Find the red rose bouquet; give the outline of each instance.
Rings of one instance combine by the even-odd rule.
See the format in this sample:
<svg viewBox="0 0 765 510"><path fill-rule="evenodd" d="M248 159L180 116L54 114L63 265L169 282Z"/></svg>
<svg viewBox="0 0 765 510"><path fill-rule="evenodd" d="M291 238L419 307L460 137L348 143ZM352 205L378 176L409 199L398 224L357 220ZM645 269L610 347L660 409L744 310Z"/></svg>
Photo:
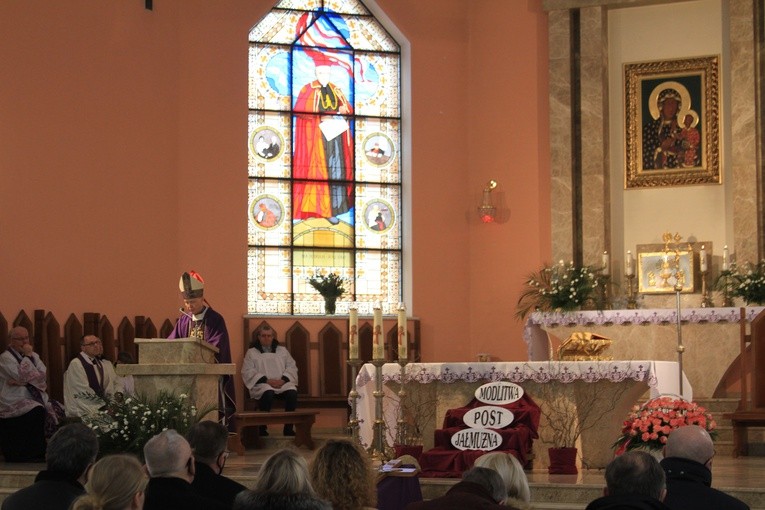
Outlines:
<svg viewBox="0 0 765 510"><path fill-rule="evenodd" d="M707 430L714 439L717 425L711 414L707 412L705 408L697 404L678 397L666 396L661 396L650 400L642 406L634 406L624 422L621 435L612 447L618 449L614 452L618 455L628 450L638 448L645 448L659 450L666 444L667 438L672 430L687 425L697 425Z"/></svg>

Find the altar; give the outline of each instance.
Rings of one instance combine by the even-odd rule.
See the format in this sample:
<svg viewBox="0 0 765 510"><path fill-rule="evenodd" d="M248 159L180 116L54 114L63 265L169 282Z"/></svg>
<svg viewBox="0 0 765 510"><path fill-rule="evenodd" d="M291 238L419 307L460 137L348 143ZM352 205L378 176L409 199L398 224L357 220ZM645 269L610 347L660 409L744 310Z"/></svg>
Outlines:
<svg viewBox="0 0 765 510"><path fill-rule="evenodd" d="M678 363L670 361L636 360L601 362L568 362L546 361L539 362L409 363L404 369L405 407L409 421L416 421L425 451L432 448L434 430L440 427L447 410L468 404L479 385L494 381L509 381L520 385L539 405L543 405L545 398L562 398L571 400L573 409L585 401L596 404L588 408L596 426L583 432L578 446L584 462L591 467L604 467L614 455L609 445L618 437L622 422L631 406L644 395L680 394L680 373ZM363 445L372 445L375 404L376 373L373 364L364 364L357 375L357 413L360 424L359 435ZM386 442L392 446L396 438L398 413L400 406L398 393L401 381L401 366L396 363L389 363L382 366L383 389L383 410ZM540 438L534 442L535 467L545 467L548 461L547 448L552 446L544 430L548 425L543 414L540 424ZM693 388L683 374L683 397L693 399ZM579 419L575 414L570 420Z"/></svg>
<svg viewBox="0 0 765 510"><path fill-rule="evenodd" d="M556 342L566 340L574 331L585 331L601 335L614 341L604 354L616 360L649 359L665 361L677 361L677 311L673 309L639 309L633 310L580 311L561 313L534 313L529 316L524 333L524 339L528 346L529 359L534 361L550 359ZM684 346L683 371L690 381L698 398L710 398L714 396L726 372L740 353L741 321L741 311L744 310L745 323L749 323L764 307L719 307L715 308L681 308L681 332ZM554 337L552 343L548 333Z"/></svg>

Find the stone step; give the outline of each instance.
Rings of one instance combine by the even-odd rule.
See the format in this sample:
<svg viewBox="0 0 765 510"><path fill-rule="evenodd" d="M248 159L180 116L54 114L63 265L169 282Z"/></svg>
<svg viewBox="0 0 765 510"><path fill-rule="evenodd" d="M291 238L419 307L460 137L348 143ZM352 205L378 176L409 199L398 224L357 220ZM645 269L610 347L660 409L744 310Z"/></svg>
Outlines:
<svg viewBox="0 0 765 510"><path fill-rule="evenodd" d="M35 470L1 470L2 476L0 476L0 490L5 489L11 489L10 493L22 487L25 487L32 484L37 474L38 470L44 469L44 465L40 464Z"/></svg>

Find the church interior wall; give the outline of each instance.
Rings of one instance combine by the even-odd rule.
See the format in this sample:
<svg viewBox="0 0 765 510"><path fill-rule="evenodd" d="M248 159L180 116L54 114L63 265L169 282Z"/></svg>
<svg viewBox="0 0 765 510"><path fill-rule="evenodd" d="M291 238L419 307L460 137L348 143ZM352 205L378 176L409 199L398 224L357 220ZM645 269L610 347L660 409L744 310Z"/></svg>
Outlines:
<svg viewBox="0 0 765 510"><path fill-rule="evenodd" d="M116 322L124 315L147 315L157 322L178 315L177 277L183 270L196 269L206 278L209 302L227 318L234 354L242 349L241 317L246 313L246 50L241 41L251 26L274 4L270 0L214 2L199 0L154 0L154 11L145 11L142 2L97 2L74 0L64 3L34 0L0 3L0 57L8 78L0 83L0 177L5 191L0 213L0 230L6 242L0 253L0 310L7 314L41 308L60 315L97 310ZM410 314L422 319L423 357L429 361L474 359L477 352L490 352L498 359L523 359L522 325L512 318L524 276L549 258L549 182L547 160L546 18L538 2L438 0L378 0L378 4L409 40L411 47L411 184L412 290ZM487 180L497 179L500 222L479 225L476 207Z"/></svg>
<svg viewBox="0 0 765 510"><path fill-rule="evenodd" d="M718 268L722 254L722 247L727 244L733 245L732 210L728 204L731 186L729 138L728 133L730 114L724 99L721 105L721 162L722 184L648 188L624 189L625 143L624 64L631 63L698 56L721 55L720 77L724 79L729 65L724 46L724 3L719 0L704 0L609 10L609 82L611 110L610 123L611 181L614 258L622 264L627 250L635 251L637 244L660 243L662 232L679 232L687 240L712 241L714 248L713 265ZM727 91L725 82L721 80L720 87L724 98Z"/></svg>

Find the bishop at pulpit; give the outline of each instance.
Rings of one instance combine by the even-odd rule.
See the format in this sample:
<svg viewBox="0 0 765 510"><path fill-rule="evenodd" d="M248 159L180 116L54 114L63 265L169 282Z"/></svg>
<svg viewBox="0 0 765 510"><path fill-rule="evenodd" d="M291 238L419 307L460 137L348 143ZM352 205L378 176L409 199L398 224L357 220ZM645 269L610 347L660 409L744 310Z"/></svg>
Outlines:
<svg viewBox="0 0 765 510"><path fill-rule="evenodd" d="M236 366L231 363L216 363L215 356L218 349L195 338L181 338L177 339L136 339L135 343L138 349L139 364L120 364L116 370L120 376L131 375L135 378L136 392L151 397L163 392L174 393L187 393L194 404L199 408L213 406L220 408L219 391L221 378L226 375L233 376L236 372ZM213 412L206 417L217 421L217 413Z"/></svg>

